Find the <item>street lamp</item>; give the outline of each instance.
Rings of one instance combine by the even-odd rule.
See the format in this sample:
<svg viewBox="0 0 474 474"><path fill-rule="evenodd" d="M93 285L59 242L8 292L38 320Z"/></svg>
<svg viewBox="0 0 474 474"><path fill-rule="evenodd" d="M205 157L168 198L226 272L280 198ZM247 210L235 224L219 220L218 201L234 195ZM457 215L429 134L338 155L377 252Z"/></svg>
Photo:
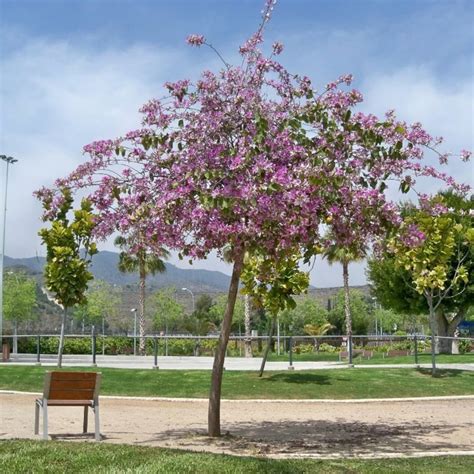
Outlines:
<svg viewBox="0 0 474 474"><path fill-rule="evenodd" d="M134 356L136 356L136 342L137 324L137 309L135 308L133 308L130 310L133 314L134 312L134 345L133 343L134 351Z"/></svg>
<svg viewBox="0 0 474 474"><path fill-rule="evenodd" d="M9 169L9 165L16 163L18 160L10 156L0 155L0 159L6 163L6 179L5 184L4 207L3 219L2 242L2 251L0 259L0 345L2 344L3 340L3 274L4 259L5 249L6 222L7 204L7 195L8 185Z"/></svg>
<svg viewBox="0 0 474 474"><path fill-rule="evenodd" d="M194 294L190 289L186 288L182 288L182 291L186 291L190 293L192 297L192 306L193 314L195 311L195 299Z"/></svg>

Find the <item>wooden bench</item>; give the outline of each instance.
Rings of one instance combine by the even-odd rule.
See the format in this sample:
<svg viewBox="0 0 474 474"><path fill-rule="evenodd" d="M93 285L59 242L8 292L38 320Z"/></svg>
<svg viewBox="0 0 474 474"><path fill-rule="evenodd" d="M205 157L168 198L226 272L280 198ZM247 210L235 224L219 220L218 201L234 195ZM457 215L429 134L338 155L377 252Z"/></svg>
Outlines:
<svg viewBox="0 0 474 474"><path fill-rule="evenodd" d="M406 356L410 355L410 351L408 350L390 350L383 356L391 357Z"/></svg>
<svg viewBox="0 0 474 474"><path fill-rule="evenodd" d="M358 350L353 350L353 357L360 356L363 358L365 357L369 360L373 355L373 351L371 351L356 349ZM349 352L347 351L342 351L340 352L339 353L339 358L340 362L343 358L348 358L349 356Z"/></svg>
<svg viewBox="0 0 474 474"><path fill-rule="evenodd" d="M43 414L43 439L48 440L48 407L53 406L73 406L84 407L83 433L87 433L88 417L88 407L93 410L95 417L95 440L100 442L99 403L99 393L101 378L101 373L89 372L70 372L54 371L46 373L44 384L43 397L35 400L35 434L39 434L39 412L41 407Z"/></svg>

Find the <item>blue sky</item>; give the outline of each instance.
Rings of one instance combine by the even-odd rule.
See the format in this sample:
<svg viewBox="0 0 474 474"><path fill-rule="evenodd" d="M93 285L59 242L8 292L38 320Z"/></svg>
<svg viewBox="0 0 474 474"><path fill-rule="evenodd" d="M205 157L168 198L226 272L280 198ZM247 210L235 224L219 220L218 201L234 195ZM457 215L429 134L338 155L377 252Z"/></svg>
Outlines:
<svg viewBox="0 0 474 474"><path fill-rule="evenodd" d="M6 254L13 256L30 256L44 253L35 234L41 225L39 206L31 196L33 190L69 172L82 161L81 146L96 139L114 137L139 124L138 107L151 97L161 95L162 82L187 77L196 78L203 68L219 68L219 62L210 50L189 48L184 41L189 33L203 33L231 63L236 57L237 47L256 29L263 0L0 0L1 80L0 151L21 159L11 172ZM364 108L378 114L394 107L406 121L421 121L431 133L446 137L445 150L473 149L473 87L474 1L464 0L279 0L266 34L269 44L277 39L286 45L281 61L292 71L310 76L314 83L322 85L344 73L354 73L356 86L365 94ZM312 283L322 287L340 284L340 269L317 265L312 274ZM452 163L447 170L463 182L472 182L472 164ZM363 265L356 265L353 271L353 283L364 283ZM211 259L195 267L228 269ZM425 191L437 191L427 182Z"/></svg>

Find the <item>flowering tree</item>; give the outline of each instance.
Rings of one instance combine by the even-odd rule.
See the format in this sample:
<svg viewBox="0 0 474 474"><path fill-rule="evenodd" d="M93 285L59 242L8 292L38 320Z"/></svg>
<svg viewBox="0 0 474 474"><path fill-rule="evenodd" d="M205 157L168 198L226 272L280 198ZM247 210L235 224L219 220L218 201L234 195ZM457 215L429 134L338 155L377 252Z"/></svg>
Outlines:
<svg viewBox="0 0 474 474"><path fill-rule="evenodd" d="M363 211L367 202L377 201L372 221L380 229L399 222L397 207L386 200L384 190L388 179L399 179L405 188L412 184L416 175L430 175L450 180L432 168L424 167L418 162L423 154L422 146L434 146L434 140L417 124L411 126L399 123L391 112L383 120L351 110L363 99L356 90L344 91L341 86L351 82L351 76L344 76L321 91L316 91L308 78L290 74L275 58L284 49L280 43L274 43L270 57L264 56L260 49L265 25L269 21L275 0L266 0L260 27L241 47L242 64L233 67L224 60L224 67L218 74L206 70L196 83L186 80L165 84L169 93L164 99L153 99L142 107L142 127L116 139L95 142L83 148L90 158L66 178L57 181L57 186L66 185L76 189L90 188L89 196L101 218L96 220L95 236L103 239L117 231L124 235L141 235L145 237L134 246L158 252L162 246L177 250L182 258L204 258L215 249L222 258L222 249L229 248L233 269L226 308L213 367L209 408L209 436L220 436L220 396L224 360L245 252L251 255L262 255L276 267L289 256L303 254L307 260L320 250L319 224L331 213L336 218L344 211L337 206L336 196L344 195ZM194 46L210 45L201 35L191 35L187 42ZM266 272L257 270L255 276L262 285L268 280ZM40 198L52 192L44 189L37 192ZM343 242L350 243L356 236L348 235Z"/></svg>

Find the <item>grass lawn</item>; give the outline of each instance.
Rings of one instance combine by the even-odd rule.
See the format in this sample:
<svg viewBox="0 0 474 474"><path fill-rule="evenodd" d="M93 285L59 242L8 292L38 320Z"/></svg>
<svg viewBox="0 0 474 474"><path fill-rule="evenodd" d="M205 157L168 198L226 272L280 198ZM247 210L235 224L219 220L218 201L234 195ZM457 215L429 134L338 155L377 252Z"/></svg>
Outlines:
<svg viewBox="0 0 474 474"><path fill-rule="evenodd" d="M262 378L258 377L256 372L244 371L228 371L224 373L222 397L232 399L322 399L383 398L474 394L474 372L451 370L439 370L439 375L433 378L428 369L384 369L343 369L308 371L292 371L266 372ZM121 369L84 367L64 370L92 370L102 372L103 376L101 391L101 395L154 396L207 398L209 393L210 379L210 371L197 371ZM5 365L0 367L0 389L8 389L22 391L42 391L45 370L56 370L47 367Z"/></svg>
<svg viewBox="0 0 474 474"><path fill-rule="evenodd" d="M321 362L334 361L334 362L339 361L339 357L337 353L305 353L297 354L293 353L293 362L302 361L317 361ZM267 361L289 361L289 357L288 353L278 355L275 353L270 353Z"/></svg>
<svg viewBox="0 0 474 474"><path fill-rule="evenodd" d="M4 472L15 473L61 473L65 472L82 473L98 472L102 473L123 472L156 473L246 473L276 473L280 474L315 473L382 473L386 472L401 473L472 473L474 466L474 456L465 456L407 459L357 460L279 460L198 453L146 447L84 443L28 441L15 441L0 441L0 466L4 467Z"/></svg>

